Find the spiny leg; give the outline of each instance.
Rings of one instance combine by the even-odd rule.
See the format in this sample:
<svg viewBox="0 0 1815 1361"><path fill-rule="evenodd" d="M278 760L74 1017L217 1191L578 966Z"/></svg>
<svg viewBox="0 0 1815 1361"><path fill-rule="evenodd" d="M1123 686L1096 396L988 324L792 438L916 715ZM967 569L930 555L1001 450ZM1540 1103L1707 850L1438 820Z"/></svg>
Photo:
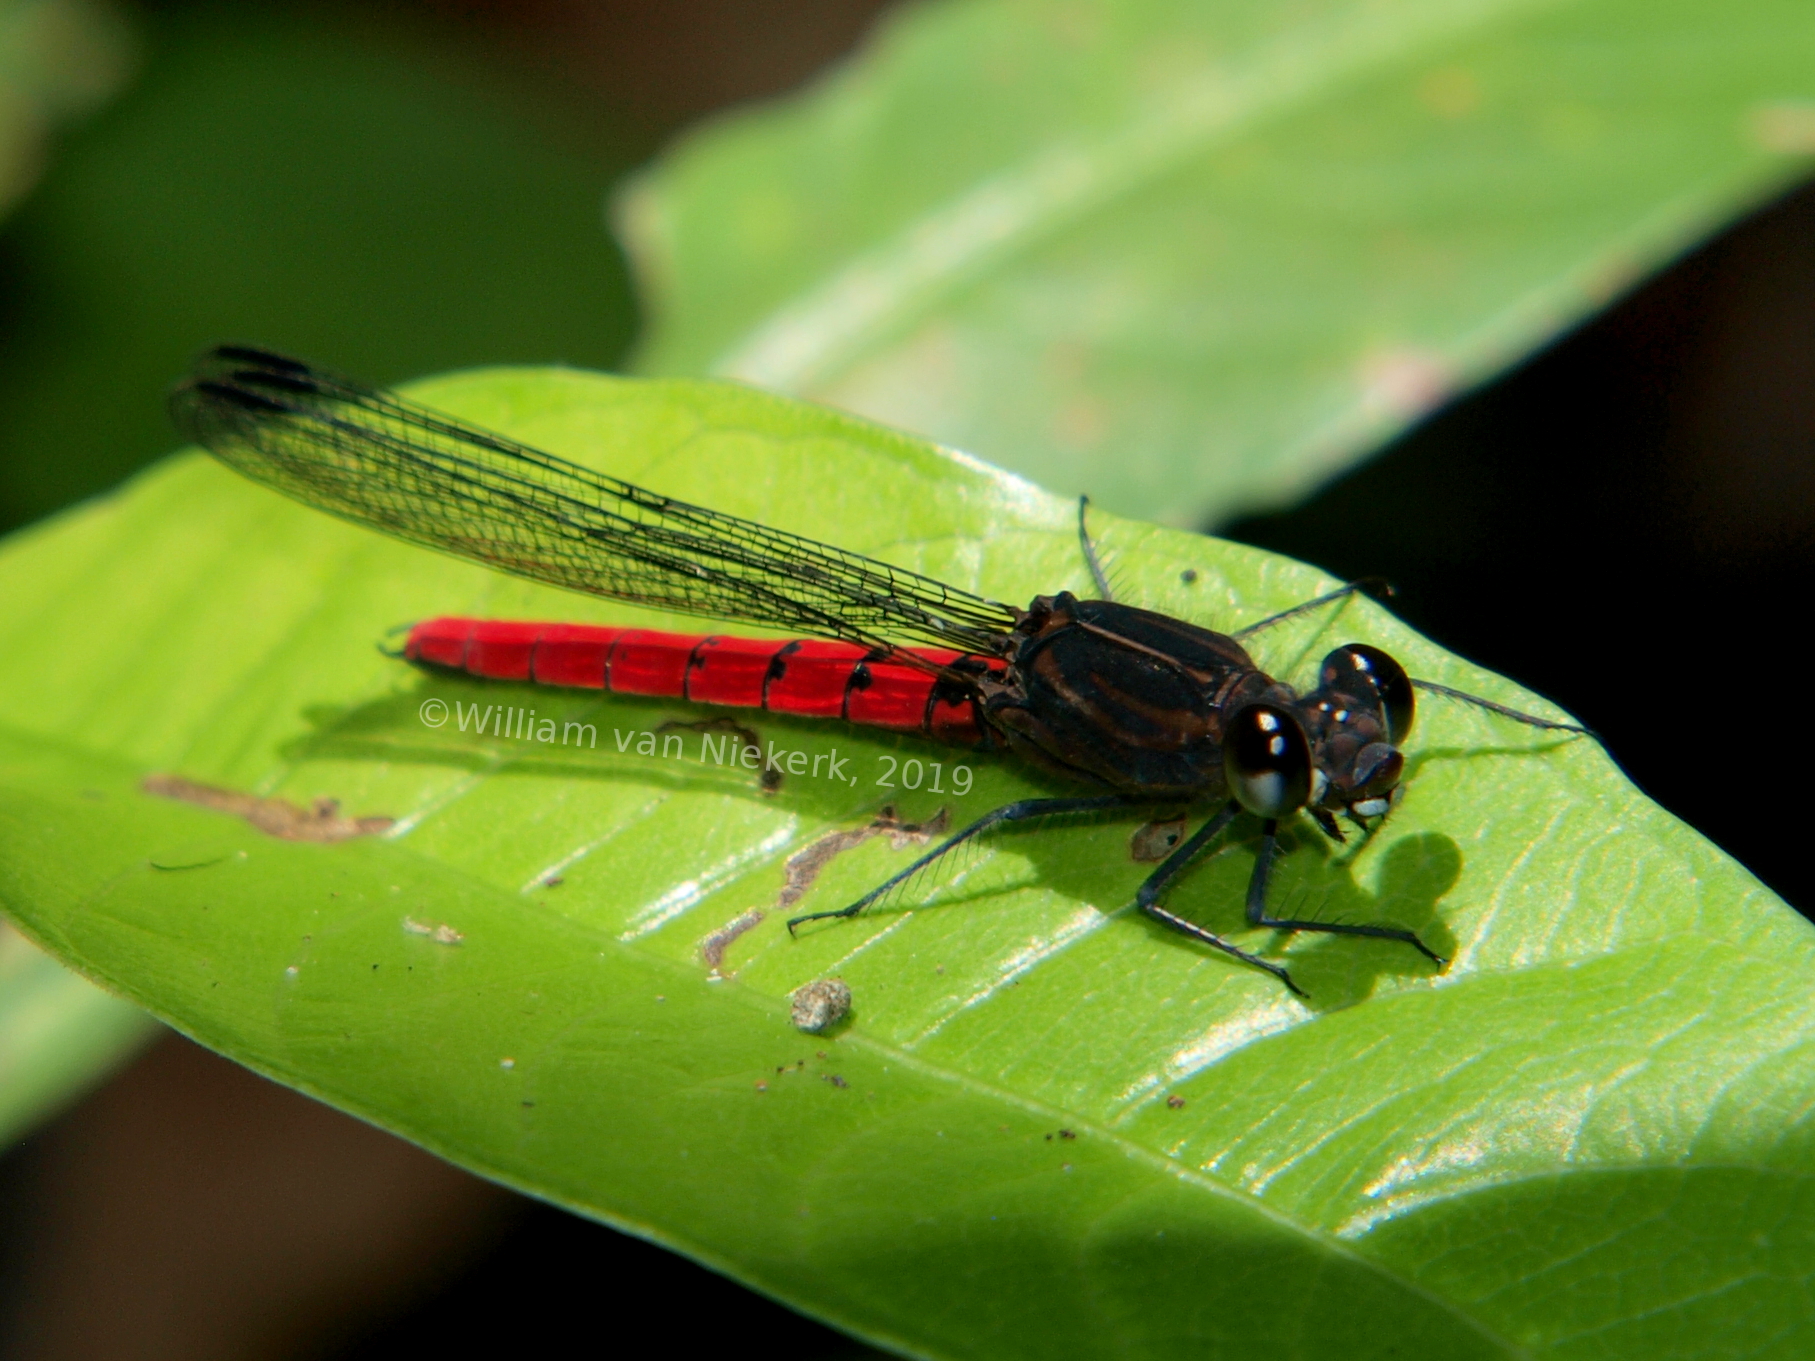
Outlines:
<svg viewBox="0 0 1815 1361"><path fill-rule="evenodd" d="M1169 856L1138 889L1135 901L1140 911L1169 928L1273 975L1300 998L1307 996L1293 981L1285 968L1245 951L1202 927L1160 907L1156 901L1168 883L1185 869L1220 832L1241 812L1239 803L1232 802Z"/></svg>
<svg viewBox="0 0 1815 1361"><path fill-rule="evenodd" d="M1584 735L1601 742L1600 735L1585 726L1547 719L1508 707L1482 697L1433 682L1413 677L1409 679L1413 686L1424 691L1453 699L1538 729L1561 731Z"/></svg>
<svg viewBox="0 0 1815 1361"><path fill-rule="evenodd" d="M1079 499L1078 522L1078 532L1082 552L1098 593L1098 598L1104 601L1113 601L1112 591L1087 527L1086 517L1089 504L1088 495L1081 495Z"/></svg>
<svg viewBox="0 0 1815 1361"><path fill-rule="evenodd" d="M1415 933L1403 928L1366 924L1335 923L1269 917L1265 909L1266 894L1277 841L1278 820L1264 821L1260 849L1247 892L1246 907L1247 920L1252 926L1295 931L1306 931L1393 940L1411 945L1441 968L1447 962L1425 946Z"/></svg>
<svg viewBox="0 0 1815 1361"><path fill-rule="evenodd" d="M1602 742L1600 735L1593 730L1578 724L1544 718L1500 704L1468 692L1416 677L1408 677L1411 685L1426 692L1462 702L1538 729L1574 733ZM1270 616L1233 632L1230 636L1240 639L1361 592L1376 598L1392 597L1392 586L1383 578L1369 577L1355 580L1335 590ZM1080 514L1080 530L1082 534L1082 508Z"/></svg>
<svg viewBox="0 0 1815 1361"><path fill-rule="evenodd" d="M1270 616L1233 632L1230 636L1239 639L1359 593L1375 596L1389 596L1393 593L1390 584L1383 578L1369 577L1355 580L1335 590Z"/></svg>
<svg viewBox="0 0 1815 1361"><path fill-rule="evenodd" d="M997 808L963 829L846 908L807 914L790 919L786 924L791 935L799 924L817 919L852 917L902 883L958 846L1001 823L1021 821L1051 815L1126 808L1136 802L1120 794L1082 798L1027 799Z"/></svg>

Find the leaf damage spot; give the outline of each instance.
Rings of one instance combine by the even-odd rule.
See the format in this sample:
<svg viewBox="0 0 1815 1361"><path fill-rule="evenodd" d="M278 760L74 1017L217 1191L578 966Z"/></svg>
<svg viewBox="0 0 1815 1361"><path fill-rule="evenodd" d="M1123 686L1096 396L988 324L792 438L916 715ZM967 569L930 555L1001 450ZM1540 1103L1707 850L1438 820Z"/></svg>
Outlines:
<svg viewBox="0 0 1815 1361"><path fill-rule="evenodd" d="M847 1015L852 1005L851 989L839 978L812 981L795 990L790 996L790 1019L795 1028L808 1033L821 1033Z"/></svg>
<svg viewBox="0 0 1815 1361"><path fill-rule="evenodd" d="M708 967L711 977L717 978L726 976L720 973L725 951L731 943L763 921L766 915L761 909L749 909L710 934L701 942L700 953L702 960Z"/></svg>
<svg viewBox="0 0 1815 1361"><path fill-rule="evenodd" d="M143 781L141 787L146 793L241 817L259 831L284 840L331 843L388 831L396 819L378 816L351 818L340 815L338 799L318 798L308 810L282 799L268 798L214 787L173 775L153 774Z"/></svg>
<svg viewBox="0 0 1815 1361"><path fill-rule="evenodd" d="M893 804L884 806L872 821L862 828L828 833L789 857L785 864L785 884L775 903L776 911L788 909L805 896L826 866L838 856L881 834L889 835L892 849L898 852L912 846L924 845L944 832L949 824L949 808L942 807L933 817L920 824L902 823Z"/></svg>

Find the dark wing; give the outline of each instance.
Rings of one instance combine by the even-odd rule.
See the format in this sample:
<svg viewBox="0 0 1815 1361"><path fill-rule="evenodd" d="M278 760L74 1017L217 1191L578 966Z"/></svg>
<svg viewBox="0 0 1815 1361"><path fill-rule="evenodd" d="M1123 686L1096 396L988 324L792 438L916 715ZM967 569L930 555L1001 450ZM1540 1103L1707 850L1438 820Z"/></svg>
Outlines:
<svg viewBox="0 0 1815 1361"><path fill-rule="evenodd" d="M1020 612L885 563L648 491L458 421L412 402L265 351L224 345L206 354L169 401L179 429L238 471L313 507L422 545L478 561L536 581L695 615L743 621L876 647L907 639L968 652L995 653Z"/></svg>

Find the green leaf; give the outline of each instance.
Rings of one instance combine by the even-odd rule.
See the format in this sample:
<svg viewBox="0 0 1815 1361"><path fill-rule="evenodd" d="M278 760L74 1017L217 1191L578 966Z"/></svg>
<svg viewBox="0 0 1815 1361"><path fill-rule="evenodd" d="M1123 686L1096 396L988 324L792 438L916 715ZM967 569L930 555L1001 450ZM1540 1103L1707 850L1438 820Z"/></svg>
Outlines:
<svg viewBox="0 0 1815 1361"><path fill-rule="evenodd" d="M1432 699L1410 741L1406 798L1377 835L1338 848L1300 827L1275 889L1296 910L1410 925L1455 962L1440 976L1403 945L1243 931L1251 828L1177 884L1170 905L1290 964L1313 1001L1133 916L1129 820L1004 834L883 910L788 937L785 916L845 904L913 853L878 834L833 857L793 907L780 906L791 856L895 803L904 820L968 819L1003 801L1056 788L1007 759L745 712L766 745L846 761L859 785L795 774L766 795L751 772L702 763L695 733L681 756L637 755L638 735L698 713L682 705L418 674L373 647L398 622L442 612L701 626L520 583L316 516L191 455L0 550L0 902L37 941L214 1048L490 1176L672 1246L878 1344L934 1357L1802 1356L1815 1338L1808 1304L1812 933L1742 870L1630 788L1598 748ZM1070 503L910 438L747 389L543 371L486 371L421 385L422 399L656 489L813 534L1011 600L1085 584ZM1218 627L1250 621L1330 585L1313 569L1237 546L1103 516L1095 525L1126 599ZM1301 681L1325 648L1352 636L1381 643L1422 676L1526 707L1543 703L1435 648L1369 604L1262 634L1264 664ZM142 792L154 772L302 806L333 796L346 817L398 818L391 832L325 844L277 839L224 812ZM598 728L597 747L478 736L447 713L499 703ZM854 992L852 1017L821 1037L789 1028L788 992L833 975ZM888 758L972 771L969 796L877 786Z"/></svg>
<svg viewBox="0 0 1815 1361"><path fill-rule="evenodd" d="M901 9L862 57L806 97L719 123L680 143L628 200L621 218L651 313L645 372L726 374L911 428L1117 510L1195 527L1292 501L1457 391L1519 359L1695 240L1805 171L1815 144L1815 24L1804 0L1741 0L1720 6L1671 0L1331 0L1202 4L1173 0L974 0Z"/></svg>

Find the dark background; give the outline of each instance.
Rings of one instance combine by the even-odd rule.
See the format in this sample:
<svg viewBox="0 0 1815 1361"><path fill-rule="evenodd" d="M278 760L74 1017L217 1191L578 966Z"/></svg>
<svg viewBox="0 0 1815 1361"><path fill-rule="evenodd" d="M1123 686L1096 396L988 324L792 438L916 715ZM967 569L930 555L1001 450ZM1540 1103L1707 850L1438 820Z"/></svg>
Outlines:
<svg viewBox="0 0 1815 1361"><path fill-rule="evenodd" d="M145 43L137 78L109 108L59 139L42 182L0 233L0 529L26 523L111 485L171 447L160 394L196 350L223 337L267 342L384 381L477 363L619 364L636 330L628 277L603 220L606 193L678 127L728 104L789 89L854 44L882 5L819 0L471 3L163 5L136 10ZM1348 576L1389 576L1401 614L1443 644L1552 696L1597 729L1634 779L1807 912L1815 885L1787 825L1799 816L1802 749L1784 735L1802 704L1797 649L1815 550L1815 191L1800 191L1762 210L1512 374L1438 413L1386 452L1298 509L1220 529ZM28 1358L371 1357L558 1346L594 1353L655 1344L672 1357L781 1351L803 1361L861 1354L856 1345L676 1257L483 1183L171 1036L0 1162L0 1356Z"/></svg>

